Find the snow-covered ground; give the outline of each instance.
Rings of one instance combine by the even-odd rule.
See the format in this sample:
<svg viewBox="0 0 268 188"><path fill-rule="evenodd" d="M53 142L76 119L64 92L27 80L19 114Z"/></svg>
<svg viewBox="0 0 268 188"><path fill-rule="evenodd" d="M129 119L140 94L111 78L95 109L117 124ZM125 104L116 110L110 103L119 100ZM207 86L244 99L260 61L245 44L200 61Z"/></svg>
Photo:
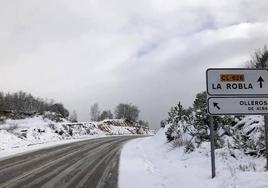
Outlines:
<svg viewBox="0 0 268 188"><path fill-rule="evenodd" d="M155 136L147 138L137 139L126 144L122 150L119 175L119 188L135 188L139 187L144 188L211 188L268 188L268 173L264 169L266 160L263 158L256 158L244 155L242 152L238 151L223 149L216 150L216 178L211 179L210 147L209 143L205 143L198 149L191 153L184 153L183 148L174 148L169 144L166 143L165 130L161 129Z"/></svg>
<svg viewBox="0 0 268 188"><path fill-rule="evenodd" d="M82 139L90 139L98 137L117 135L149 134L153 133L149 130L145 131L145 130L132 126L124 120L107 120L100 122L92 122L72 123L65 121L58 123L43 117L44 116L36 116L36 117L18 120L7 120L2 124L0 126L0 158L6 157L15 154L27 151L30 151L46 147L78 141Z"/></svg>

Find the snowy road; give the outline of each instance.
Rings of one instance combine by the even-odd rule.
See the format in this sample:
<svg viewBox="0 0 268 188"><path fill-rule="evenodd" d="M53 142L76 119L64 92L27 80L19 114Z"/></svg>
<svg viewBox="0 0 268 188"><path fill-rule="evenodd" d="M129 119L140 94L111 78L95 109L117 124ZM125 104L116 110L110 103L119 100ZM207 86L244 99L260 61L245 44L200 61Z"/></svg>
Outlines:
<svg viewBox="0 0 268 188"><path fill-rule="evenodd" d="M122 136L120 137L111 137L95 139L58 146L29 153L0 161L0 188L21 188L25 187L29 188L32 187L36 188L40 187L71 188L81 187L94 188L98 187L103 188L112 188L117 187L118 170L119 158L121 149L124 143L136 137L132 136L130 137Z"/></svg>

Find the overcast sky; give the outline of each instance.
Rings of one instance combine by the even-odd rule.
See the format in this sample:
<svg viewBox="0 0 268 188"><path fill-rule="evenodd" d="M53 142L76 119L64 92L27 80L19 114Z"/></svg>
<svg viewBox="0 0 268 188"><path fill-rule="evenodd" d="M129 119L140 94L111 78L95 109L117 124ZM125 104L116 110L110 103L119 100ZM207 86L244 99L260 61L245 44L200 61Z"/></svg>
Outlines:
<svg viewBox="0 0 268 188"><path fill-rule="evenodd" d="M92 104L98 102L102 109L113 109L119 102L136 104L140 109L142 118L150 122L152 127L159 127L159 122L166 117L170 107L180 101L186 107L190 106L198 92L205 90L205 72L207 68L218 67L243 67L254 51L268 43L268 0L262 0L161 0L28 0L0 0L0 89L5 92L12 92L22 90L31 93L35 96L51 99L63 103L70 111L76 110L81 121L89 120L89 109Z"/></svg>

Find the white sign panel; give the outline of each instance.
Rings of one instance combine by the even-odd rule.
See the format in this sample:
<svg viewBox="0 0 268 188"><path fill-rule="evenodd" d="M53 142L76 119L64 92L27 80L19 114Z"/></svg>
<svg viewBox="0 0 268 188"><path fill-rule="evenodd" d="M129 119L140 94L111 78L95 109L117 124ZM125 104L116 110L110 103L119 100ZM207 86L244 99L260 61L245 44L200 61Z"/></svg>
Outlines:
<svg viewBox="0 0 268 188"><path fill-rule="evenodd" d="M219 95L217 96L246 95L268 95L268 69L207 69L207 89L208 95L214 96Z"/></svg>
<svg viewBox="0 0 268 188"><path fill-rule="evenodd" d="M263 98L243 97L231 97L233 98L225 97L211 97L209 98L208 99L208 113L212 115L240 115L261 114L268 114L268 98Z"/></svg>

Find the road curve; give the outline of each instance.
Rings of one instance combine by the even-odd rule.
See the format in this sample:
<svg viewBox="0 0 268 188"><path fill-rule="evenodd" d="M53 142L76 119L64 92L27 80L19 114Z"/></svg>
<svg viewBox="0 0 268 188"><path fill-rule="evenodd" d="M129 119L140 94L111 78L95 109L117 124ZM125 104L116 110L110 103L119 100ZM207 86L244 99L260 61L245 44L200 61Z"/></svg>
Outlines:
<svg viewBox="0 0 268 188"><path fill-rule="evenodd" d="M119 158L121 149L124 143L136 137L121 137L110 137L94 139L53 147L36 151L0 161L0 188L78 188L117 188Z"/></svg>

